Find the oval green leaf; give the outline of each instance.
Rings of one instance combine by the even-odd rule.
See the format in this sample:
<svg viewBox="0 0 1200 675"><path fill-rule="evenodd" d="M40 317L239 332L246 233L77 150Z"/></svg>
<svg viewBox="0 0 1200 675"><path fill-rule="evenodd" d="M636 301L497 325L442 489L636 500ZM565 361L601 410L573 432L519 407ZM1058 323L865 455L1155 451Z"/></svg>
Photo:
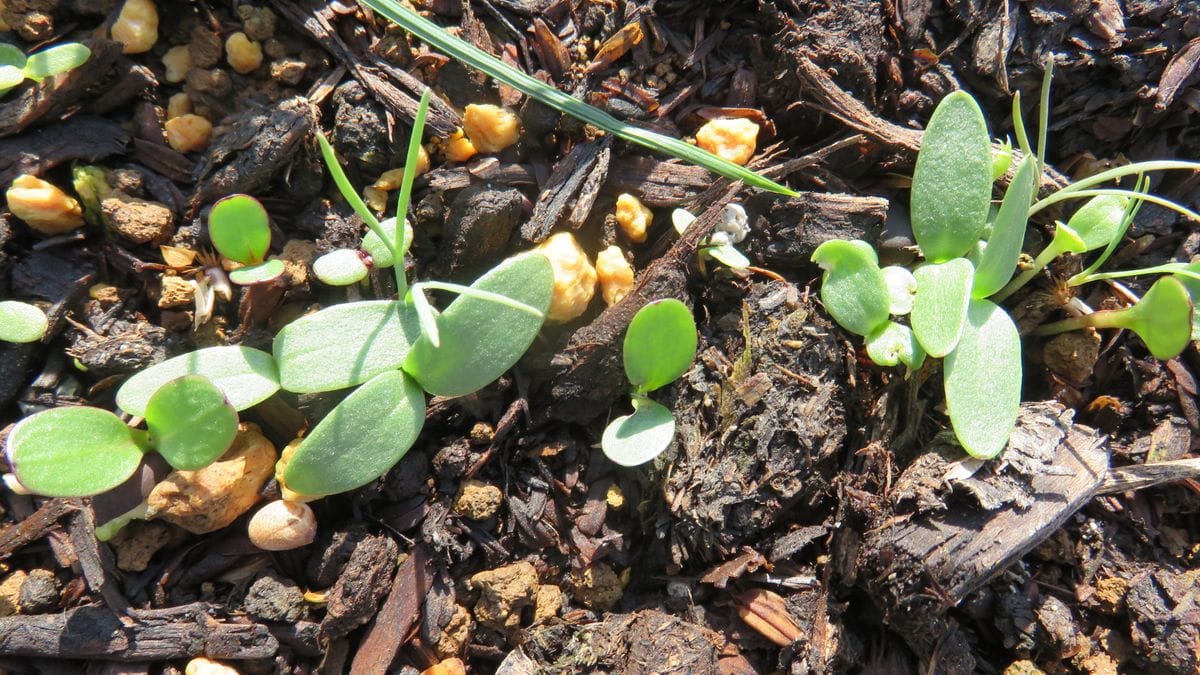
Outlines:
<svg viewBox="0 0 1200 675"><path fill-rule="evenodd" d="M0 96L13 88L19 85L26 79L23 71L15 66L7 65L0 65Z"/></svg>
<svg viewBox="0 0 1200 675"><path fill-rule="evenodd" d="M34 305L18 301L0 301L0 341L19 343L35 342L42 339L46 332L48 325L48 318L42 310Z"/></svg>
<svg viewBox="0 0 1200 675"><path fill-rule="evenodd" d="M150 399L156 391L166 383L187 375L202 375L217 387L236 410L244 410L267 399L279 389L279 376L275 362L271 355L256 349L242 346L222 346L202 349L175 357L137 373L123 384L117 394L116 401L122 410L134 416L144 416Z"/></svg>
<svg viewBox="0 0 1200 675"><path fill-rule="evenodd" d="M270 245L271 238L268 215L265 209L257 199L245 194L237 194L220 199L213 207L209 216L209 231L212 242L219 252L227 258L248 265L256 264L262 261Z"/></svg>
<svg viewBox="0 0 1200 675"><path fill-rule="evenodd" d="M148 402L145 417L152 447L176 470L196 470L209 465L227 451L237 434L238 415L218 388L201 375L188 375L169 382L158 389Z"/></svg>
<svg viewBox="0 0 1200 675"><path fill-rule="evenodd" d="M675 423L671 410L647 398L634 398L634 414L616 418L606 428L602 437L602 450L611 461L624 467L634 467L653 460L668 448L674 437Z"/></svg>
<svg viewBox="0 0 1200 675"><path fill-rule="evenodd" d="M109 411L88 407L71 407L47 410L28 417L17 424L8 436L5 452L10 466L22 485L37 494L60 497L78 497L95 495L116 487L129 478L141 463L143 452L135 438L135 432Z"/></svg>
<svg viewBox="0 0 1200 675"><path fill-rule="evenodd" d="M706 254L731 269L739 270L743 270L749 267L750 263L749 259L731 244L710 246L703 249Z"/></svg>
<svg viewBox="0 0 1200 675"><path fill-rule="evenodd" d="M1116 195L1100 195L1090 199L1072 215L1068 222L1070 229L1083 241L1084 251L1090 251L1107 246L1120 231L1129 201L1127 197Z"/></svg>
<svg viewBox="0 0 1200 675"><path fill-rule="evenodd" d="M902 363L911 368L918 368L923 364L926 354L917 341L911 329L907 326L889 321L885 326L867 338L865 345L868 355L874 363L884 366L894 366Z"/></svg>
<svg viewBox="0 0 1200 675"><path fill-rule="evenodd" d="M425 408L424 394L415 381L401 371L393 370L378 375L349 395L323 419L302 442L284 468L284 482L288 488L306 496L315 497L345 492L367 484L383 475L402 458L415 441L424 422Z"/></svg>
<svg viewBox="0 0 1200 675"><path fill-rule="evenodd" d="M694 360L698 344L697 329L691 310L678 299L668 298L649 303L638 311L630 323L623 342L623 361L626 374L637 393L646 393L671 383L688 370Z"/></svg>
<svg viewBox="0 0 1200 675"><path fill-rule="evenodd" d="M943 263L928 263L918 267L914 273L918 285L910 318L912 327L918 341L929 355L940 358L954 350L962 332L971 298L971 288L974 269L970 262L962 257Z"/></svg>
<svg viewBox="0 0 1200 675"><path fill-rule="evenodd" d="M391 268L394 264L394 259L390 246L395 241L397 219L393 217L385 219L379 222L380 227L389 238L387 243L373 230L369 231L364 237L361 243L361 249L371 256L374 265L382 269ZM413 238L412 225L405 221L405 233L404 250L400 252L402 257L411 246Z"/></svg>
<svg viewBox="0 0 1200 675"><path fill-rule="evenodd" d="M1186 287L1175 277L1168 276L1158 279L1135 306L1120 314L1124 315L1126 326L1138 334L1156 359L1167 360L1179 355L1191 340L1193 321L1193 304Z"/></svg>
<svg viewBox="0 0 1200 675"><path fill-rule="evenodd" d="M1175 275L1174 278L1181 282L1187 290L1194 308L1200 297L1200 280L1181 275ZM1200 312L1193 311L1192 316L1192 329L1191 338L1193 341L1200 340ZM1200 273L1200 262L1189 264L1185 269L1194 273Z"/></svg>
<svg viewBox="0 0 1200 675"><path fill-rule="evenodd" d="M482 298L460 295L437 318L441 345L435 347L426 335L417 340L404 363L404 368L431 394L450 397L469 394L489 384L514 365L526 351L541 328L544 318ZM528 253L505 260L476 281L471 287L505 296L545 313L550 304L553 282L553 273L549 260L539 253Z"/></svg>
<svg viewBox="0 0 1200 675"><path fill-rule="evenodd" d="M14 45L7 43L0 43L0 67L14 67L19 70L24 68L27 62L27 58L22 50Z"/></svg>
<svg viewBox="0 0 1200 675"><path fill-rule="evenodd" d="M237 268L229 273L229 279L238 285L247 286L271 281L281 276L285 270L284 262L276 258L256 264Z"/></svg>
<svg viewBox="0 0 1200 675"><path fill-rule="evenodd" d="M1017 265L1025 235L1028 219L1028 211L1034 194L1037 168L1036 157L1026 156L1018 167L1008 188L993 224L991 234L977 266L971 295L977 299L988 297L1002 289L1012 277Z"/></svg>
<svg viewBox="0 0 1200 675"><path fill-rule="evenodd" d="M365 278L369 271L358 251L351 249L335 249L315 259L312 264L312 271L322 283L332 286L347 286L357 283Z"/></svg>
<svg viewBox="0 0 1200 675"><path fill-rule="evenodd" d="M917 287L917 283L911 272L906 268L898 266L889 266L881 269L889 292L889 314L899 316L906 315L911 312Z"/></svg>
<svg viewBox="0 0 1200 675"><path fill-rule="evenodd" d="M826 309L838 324L850 332L864 336L872 334L888 320L891 303L891 297L886 280L878 265L877 255L870 245L865 242L856 240L832 240L823 243L813 252L812 261L825 269L819 294Z"/></svg>
<svg viewBox="0 0 1200 675"><path fill-rule="evenodd" d="M944 362L944 384L947 408L955 434L962 446L971 456L982 459L991 459L1003 450L1014 428L1019 410L1022 378L1021 344L1016 326L1002 308L987 300L972 300L967 313L967 321L956 349L947 356Z"/></svg>
<svg viewBox="0 0 1200 675"><path fill-rule="evenodd" d="M993 163L986 121L976 101L964 91L956 91L944 97L935 110L923 137L913 176L911 195L911 218L915 238L926 259L937 264L963 255L975 244L987 220L991 195Z"/></svg>
<svg viewBox="0 0 1200 675"><path fill-rule="evenodd" d="M27 77L36 81L72 70L86 62L91 55L91 51L84 45L77 43L67 43L38 52L29 56L23 68L24 72Z"/></svg>
<svg viewBox="0 0 1200 675"><path fill-rule="evenodd" d="M360 384L386 371L399 369L408 355L412 345L420 336L419 322L411 305L393 301L362 301L332 306L291 322L278 333L273 344L273 352L279 369L280 385L286 390L299 393L311 393L337 390Z"/></svg>

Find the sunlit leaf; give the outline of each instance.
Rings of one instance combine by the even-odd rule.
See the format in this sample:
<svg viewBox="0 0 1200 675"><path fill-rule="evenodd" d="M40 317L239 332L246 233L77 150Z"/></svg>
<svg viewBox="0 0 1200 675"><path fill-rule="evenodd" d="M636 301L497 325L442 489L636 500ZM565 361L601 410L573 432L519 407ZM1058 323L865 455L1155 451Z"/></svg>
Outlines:
<svg viewBox="0 0 1200 675"><path fill-rule="evenodd" d="M27 59L23 51L19 48L12 44L0 42L0 67L13 67L19 70L23 69L27 63Z"/></svg>
<svg viewBox="0 0 1200 675"><path fill-rule="evenodd" d="M28 78L36 81L72 70L86 62L91 54L90 50L84 45L77 43L67 43L43 50L29 56L23 69L25 74Z"/></svg>
<svg viewBox="0 0 1200 675"><path fill-rule="evenodd" d="M902 316L911 312L917 288L917 283L912 273L906 268L898 266L889 266L881 269L889 292L889 315Z"/></svg>
<svg viewBox="0 0 1200 675"><path fill-rule="evenodd" d="M891 298L886 280L878 265L878 258L873 248L864 241L831 240L823 243L813 253L812 260L825 270L819 294L826 309L838 324L850 332L864 336L872 334L888 320Z"/></svg>
<svg viewBox="0 0 1200 675"><path fill-rule="evenodd" d="M118 391L116 400L121 409L133 416L144 416L151 396L166 383L186 375L202 375L217 387L236 410L244 410L267 399L279 389L279 376L274 359L270 354L245 346L222 346L202 349L175 357L137 373L123 384Z"/></svg>
<svg viewBox="0 0 1200 675"><path fill-rule="evenodd" d="M917 268L914 273L918 286L910 319L912 328L919 343L929 355L940 358L954 350L966 320L967 308L971 298L971 288L974 269L970 262L963 257L943 263L927 263Z"/></svg>
<svg viewBox="0 0 1200 675"><path fill-rule="evenodd" d="M0 301L0 341L19 343L35 342L42 339L48 327L48 318L41 309L31 304L17 301Z"/></svg>
<svg viewBox="0 0 1200 675"><path fill-rule="evenodd" d="M63 497L91 496L121 485L138 467L142 458L142 449L135 438L135 432L106 410L87 407L64 407L44 411L21 420L8 435L5 451L8 462L21 484L36 494Z"/></svg>
<svg viewBox="0 0 1200 675"><path fill-rule="evenodd" d="M312 264L313 273L323 283L333 286L347 286L357 283L365 278L369 271L357 250L347 249L335 249L315 259Z"/></svg>
<svg viewBox="0 0 1200 675"><path fill-rule="evenodd" d="M736 248L731 244L724 244L705 247L703 250L706 254L726 266L732 269L743 270L750 266L750 260Z"/></svg>
<svg viewBox="0 0 1200 675"><path fill-rule="evenodd" d="M1003 450L1015 426L1020 403L1022 375L1021 344L1017 329L1004 309L987 300L972 300L967 313L967 320L956 349L946 357L943 365L946 405L956 437L970 456L989 460Z"/></svg>
<svg viewBox="0 0 1200 675"><path fill-rule="evenodd" d="M984 117L976 101L967 92L957 91L945 96L935 110L924 133L913 176L911 196L911 219L915 238L927 260L938 263L962 256L976 243L987 219L992 187L992 167L991 146Z"/></svg>
<svg viewBox="0 0 1200 675"><path fill-rule="evenodd" d="M229 279L236 284L246 286L271 281L281 276L285 270L285 265L281 260L273 259L264 262L235 269L229 273Z"/></svg>
<svg viewBox="0 0 1200 675"><path fill-rule="evenodd" d="M675 423L671 411L664 406L649 399L640 397L634 399L635 413L614 419L603 432L601 447L607 457L616 464L628 467L637 466L653 460L669 447L674 437Z"/></svg>
<svg viewBox="0 0 1200 675"><path fill-rule="evenodd" d="M911 368L919 368L924 362L926 354L916 339L911 329L904 325L890 321L866 339L865 345L868 355L874 363L884 366L894 366L902 363Z"/></svg>
<svg viewBox="0 0 1200 675"><path fill-rule="evenodd" d="M424 336L415 342L403 366L428 392L441 396L459 396L474 392L492 382L516 363L529 347L545 320L522 310L482 298L459 295L437 318L441 345L436 347ZM509 297L544 313L549 307L553 283L553 273L549 260L537 252L517 256L504 261L476 281L471 287Z"/></svg>
<svg viewBox="0 0 1200 675"><path fill-rule="evenodd" d="M1193 304L1186 287L1177 277L1169 276L1159 278L1135 306L1118 314L1122 320L1116 323L1116 327L1126 327L1136 332L1146 344L1153 356L1161 360L1167 360L1179 355L1191 339L1193 323Z"/></svg>
<svg viewBox="0 0 1200 675"><path fill-rule="evenodd" d="M220 457L231 445L237 432L238 422L237 413L219 389L205 378L198 375L188 375L164 384L149 400L145 415L151 446L177 470L195 470L207 466Z"/></svg>
<svg viewBox="0 0 1200 675"><path fill-rule="evenodd" d="M1200 280L1181 275L1177 275L1174 277L1183 284L1187 291L1194 307L1200 299ZM1200 340L1200 312L1193 311L1192 316L1192 327L1191 340ZM1193 272L1200 273L1200 262L1189 264L1186 269Z"/></svg>
<svg viewBox="0 0 1200 675"><path fill-rule="evenodd" d="M209 231L211 240L219 252L227 258L248 265L257 264L263 260L270 245L271 237L267 212L258 200L246 194L237 194L219 200L213 207L209 216Z"/></svg>
<svg viewBox="0 0 1200 675"><path fill-rule="evenodd" d="M14 66L0 65L0 96L13 88L21 84L25 79L24 71Z"/></svg>
<svg viewBox="0 0 1200 675"><path fill-rule="evenodd" d="M652 302L641 308L631 321L623 342L623 359L626 375L637 393L647 393L673 382L689 369L695 357L698 342L696 325L690 309L677 299L669 298Z"/></svg>
<svg viewBox="0 0 1200 675"><path fill-rule="evenodd" d="M1101 195L1090 199L1072 215L1067 224L1075 234L1083 241L1085 250L1089 251L1105 247L1119 234L1129 201L1127 197L1115 195Z"/></svg>
<svg viewBox="0 0 1200 675"><path fill-rule="evenodd" d="M289 391L307 393L336 390L360 384L386 371L399 369L408 355L411 346L421 334L416 314L410 305L394 301L363 301L332 306L289 323L277 334L273 344L273 350L279 369L281 387Z"/></svg>
<svg viewBox="0 0 1200 675"><path fill-rule="evenodd" d="M303 495L313 497L345 492L367 484L383 475L402 458L415 441L424 422L425 408L424 394L414 380L401 371L393 370L378 375L350 394L322 420L301 443L284 469L284 482L288 488Z"/></svg>
<svg viewBox="0 0 1200 675"><path fill-rule="evenodd" d="M985 298L1001 290L1012 277L1017 265L1026 231L1028 209L1034 194L1037 166L1036 157L1026 156L1018 167L1006 192L1000 208L993 222L991 234L976 268L972 292L974 298Z"/></svg>
<svg viewBox="0 0 1200 675"><path fill-rule="evenodd" d="M387 243L373 228L364 236L360 247L372 258L374 266L384 269L392 267L394 263L390 245L395 243L397 218L387 218L379 222L380 228L388 237ZM404 239L405 249L399 253L403 256L411 245L413 238L412 225L405 221L406 235Z"/></svg>

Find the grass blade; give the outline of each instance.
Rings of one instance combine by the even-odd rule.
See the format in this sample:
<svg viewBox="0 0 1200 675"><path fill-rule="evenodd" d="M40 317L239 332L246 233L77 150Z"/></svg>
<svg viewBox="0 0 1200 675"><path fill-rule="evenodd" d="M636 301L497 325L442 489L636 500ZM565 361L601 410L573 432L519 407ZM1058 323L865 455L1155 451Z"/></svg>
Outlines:
<svg viewBox="0 0 1200 675"><path fill-rule="evenodd" d="M788 196L798 196L796 192L743 167L716 156L694 145L622 122L603 111L579 100L520 71L466 42L451 35L437 25L403 6L398 0L361 0L365 5L444 53L461 61L522 92L538 101L630 142L664 154L688 161L730 179L741 180L750 185Z"/></svg>

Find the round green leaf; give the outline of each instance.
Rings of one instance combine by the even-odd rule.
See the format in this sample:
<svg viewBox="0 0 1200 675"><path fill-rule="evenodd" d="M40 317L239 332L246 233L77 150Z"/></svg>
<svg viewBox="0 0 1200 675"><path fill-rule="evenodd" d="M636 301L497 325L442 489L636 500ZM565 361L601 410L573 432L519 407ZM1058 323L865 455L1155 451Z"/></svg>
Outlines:
<svg viewBox="0 0 1200 675"><path fill-rule="evenodd" d="M1072 215L1068 222L1070 229L1083 241L1084 251L1089 251L1104 247L1119 233L1129 201L1127 197L1116 195L1100 195L1090 199Z"/></svg>
<svg viewBox="0 0 1200 675"><path fill-rule="evenodd" d="M634 398L635 413L614 419L606 428L602 437L602 449L607 457L618 465L629 467L637 466L653 460L668 448L674 437L675 421L670 410L658 403L646 398Z"/></svg>
<svg viewBox="0 0 1200 675"><path fill-rule="evenodd" d="M374 264L381 269L391 268L394 264L394 259L389 245L395 241L397 219L393 217L379 221L380 228L389 236L389 242L385 243L383 239L372 230L365 235L361 243L361 249L371 256ZM411 246L413 238L412 225L405 221L405 249L400 252L402 257Z"/></svg>
<svg viewBox="0 0 1200 675"><path fill-rule="evenodd" d="M415 342L403 366L430 394L452 397L472 393L492 382L516 363L529 347L541 328L544 318L482 298L460 295L437 317L440 345L435 347L426 335ZM505 260L476 281L471 287L505 296L539 310L544 315L550 304L553 282L553 272L548 259L539 253L528 253Z"/></svg>
<svg viewBox="0 0 1200 675"><path fill-rule="evenodd" d="M917 340L929 355L939 358L949 354L957 344L966 319L968 305L971 299L971 290L974 268L966 258L957 258L944 263L928 263L918 267L913 274L918 284L910 320Z"/></svg>
<svg viewBox="0 0 1200 675"><path fill-rule="evenodd" d="M139 466L142 458L142 449L135 439L135 432L112 413L102 409L86 407L72 407L47 410L26 418L17 424L8 436L5 452L10 466L22 485L37 494L61 497L91 496L112 489L127 480Z"/></svg>
<svg viewBox="0 0 1200 675"><path fill-rule="evenodd" d="M186 375L202 375L217 387L236 410L244 410L267 399L279 389L279 376L275 362L271 355L256 349L240 346L221 346L203 349L178 356L139 372L124 383L117 393L116 401L122 410L134 416L144 416L151 396L166 383Z"/></svg>
<svg viewBox="0 0 1200 675"><path fill-rule="evenodd" d="M13 88L19 85L26 79L23 71L15 66L7 65L0 65L0 96Z"/></svg>
<svg viewBox="0 0 1200 675"><path fill-rule="evenodd" d="M821 244L813 253L812 260L825 270L819 295L826 309L838 324L850 332L864 336L872 334L888 320L891 303L891 295L885 278L878 265L878 258L872 247L865 242L856 240L831 240Z"/></svg>
<svg viewBox="0 0 1200 675"><path fill-rule="evenodd" d="M1030 204L1034 195L1037 167L1036 157L1027 156L1018 167L1008 188L992 226L992 231L985 248L979 258L972 289L972 296L977 299L988 297L1002 289L1012 277L1017 265L1025 235Z"/></svg>
<svg viewBox="0 0 1200 675"><path fill-rule="evenodd" d="M415 441L424 422L425 406L424 394L415 381L401 371L393 370L378 375L349 395L323 419L301 443L284 469L284 482L288 488L306 496L314 497L340 493L360 487L382 476L403 457Z"/></svg>
<svg viewBox="0 0 1200 675"><path fill-rule="evenodd" d="M27 58L22 50L14 45L7 43L0 43L0 67L14 67L19 70L23 69L27 62Z"/></svg>
<svg viewBox="0 0 1200 675"><path fill-rule="evenodd" d="M1145 343L1155 358L1165 360L1178 356L1188 344L1192 336L1193 304L1186 288L1177 278L1168 276L1158 279L1135 306L1121 313L1128 328L1137 333Z"/></svg>
<svg viewBox="0 0 1200 675"><path fill-rule="evenodd" d="M623 360L625 373L637 393L646 393L671 383L688 370L694 360L698 344L697 329L691 310L683 303L673 297L648 303L637 312L630 323L623 342Z"/></svg>
<svg viewBox="0 0 1200 675"><path fill-rule="evenodd" d="M19 343L35 342L42 339L48 327L48 318L41 309L33 305L17 301L0 301L0 341Z"/></svg>
<svg viewBox="0 0 1200 675"><path fill-rule="evenodd" d="M284 262L276 258L267 261L235 269L229 273L229 279L238 285L247 286L271 281L281 276L285 270Z"/></svg>
<svg viewBox="0 0 1200 675"><path fill-rule="evenodd" d="M732 269L743 270L749 267L750 263L749 259L731 244L724 244L705 247L702 251L719 262Z"/></svg>
<svg viewBox="0 0 1200 675"><path fill-rule="evenodd" d="M993 166L990 141L983 113L974 99L965 91L956 91L944 97L935 110L924 133L914 172L911 193L911 217L914 235L926 259L937 264L962 256L975 244L987 220L991 195Z"/></svg>
<svg viewBox="0 0 1200 675"><path fill-rule="evenodd" d="M213 207L209 216L209 231L211 240L219 252L227 258L248 265L253 265L262 261L270 245L271 237L267 212L260 202L249 195L237 194L219 200Z"/></svg>
<svg viewBox="0 0 1200 675"><path fill-rule="evenodd" d="M1200 280L1181 275L1175 275L1175 278L1182 283L1187 290L1190 298L1194 307L1200 298ZM1192 316L1192 327L1191 340L1200 340L1200 312L1193 311ZM1192 272L1200 273L1200 262L1189 264L1185 269Z"/></svg>
<svg viewBox="0 0 1200 675"><path fill-rule="evenodd" d="M84 45L77 43L66 43L36 53L29 56L23 69L26 76L36 81L72 70L86 62L91 54L90 50Z"/></svg>
<svg viewBox="0 0 1200 675"><path fill-rule="evenodd" d="M204 377L197 375L188 375L167 383L158 389L148 402L145 418L150 434L150 444L177 470L196 470L207 466L220 457L231 445L237 432L238 416L221 391Z"/></svg>
<svg viewBox="0 0 1200 675"><path fill-rule="evenodd" d="M358 251L351 249L336 249L317 258L312 264L313 273L323 283L333 286L347 286L357 283L365 278L369 271Z"/></svg>
<svg viewBox="0 0 1200 675"><path fill-rule="evenodd" d="M1019 410L1022 378L1021 344L1016 326L1002 308L987 300L972 300L968 309L966 323L956 349L945 358L943 371L947 410L956 436L963 447L972 457L989 460L1003 450L1014 428Z"/></svg>
<svg viewBox="0 0 1200 675"><path fill-rule="evenodd" d="M386 371L399 369L409 353L411 345L420 337L419 321L411 305L392 301L365 301L336 305L302 317L284 327L277 335L273 344L273 352L279 368L280 384L285 390L301 393L332 391L360 384Z"/></svg>

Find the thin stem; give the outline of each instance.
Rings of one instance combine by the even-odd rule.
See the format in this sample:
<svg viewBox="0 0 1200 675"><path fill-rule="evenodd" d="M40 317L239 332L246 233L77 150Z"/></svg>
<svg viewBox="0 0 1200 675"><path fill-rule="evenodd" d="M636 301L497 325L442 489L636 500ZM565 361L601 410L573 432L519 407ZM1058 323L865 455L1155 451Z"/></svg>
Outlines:
<svg viewBox="0 0 1200 675"><path fill-rule="evenodd" d="M1040 326L1033 330L1031 334L1039 336L1048 336L1089 327L1100 329L1106 329L1110 328L1121 329L1127 328L1125 318L1128 308L1115 310L1104 310L1081 316L1072 317Z"/></svg>
<svg viewBox="0 0 1200 675"><path fill-rule="evenodd" d="M1153 274L1175 274L1200 281L1200 273L1187 269L1187 263L1168 263L1162 265L1132 270L1116 271L1089 275L1086 281L1094 281L1125 278Z"/></svg>
<svg viewBox="0 0 1200 675"><path fill-rule="evenodd" d="M414 120L406 156L406 160L399 193L396 217L397 224L396 245L394 251L407 251L406 240L407 232L404 226L411 197L413 182L415 178L417 161L421 147L421 142L430 100L431 92L427 87L422 94ZM403 268L403 260L394 255L394 263L398 268Z"/></svg>
<svg viewBox="0 0 1200 675"><path fill-rule="evenodd" d="M1056 236L1034 260L1030 268L1015 277L999 291L989 299L999 304L1025 285L1039 272L1064 251Z"/></svg>
<svg viewBox="0 0 1200 675"><path fill-rule="evenodd" d="M1177 212L1195 221L1200 222L1200 215L1181 205L1161 196L1129 190L1113 188L1105 188L1101 189L1070 191L1063 189L1035 203L1028 212L1030 216L1056 203L1070 199L1110 195L1111 196L1123 196L1152 203Z"/></svg>
<svg viewBox="0 0 1200 675"><path fill-rule="evenodd" d="M1044 73L1040 95L1039 110L1038 147L1037 152L1038 174L1040 178L1044 170L1047 140L1050 99L1050 85L1053 75L1054 61L1048 57L1045 63Z"/></svg>
<svg viewBox="0 0 1200 675"><path fill-rule="evenodd" d="M1018 146L1024 155L1029 156L1033 155L1029 142L1020 105L1021 99L1020 91L1019 90L1013 94L1012 111L1014 131Z"/></svg>
<svg viewBox="0 0 1200 675"><path fill-rule="evenodd" d="M413 284L414 291L427 289L441 290L492 302L527 313L539 318L544 318L544 313L532 306L501 294L449 282L427 281Z"/></svg>
<svg viewBox="0 0 1200 675"><path fill-rule="evenodd" d="M1053 198L1064 192L1068 193L1082 190L1129 175L1167 170L1177 170L1200 171L1200 162L1193 162L1177 160L1159 160L1153 161L1140 162L1107 170L1093 176L1079 180L1060 190L1046 199Z"/></svg>

